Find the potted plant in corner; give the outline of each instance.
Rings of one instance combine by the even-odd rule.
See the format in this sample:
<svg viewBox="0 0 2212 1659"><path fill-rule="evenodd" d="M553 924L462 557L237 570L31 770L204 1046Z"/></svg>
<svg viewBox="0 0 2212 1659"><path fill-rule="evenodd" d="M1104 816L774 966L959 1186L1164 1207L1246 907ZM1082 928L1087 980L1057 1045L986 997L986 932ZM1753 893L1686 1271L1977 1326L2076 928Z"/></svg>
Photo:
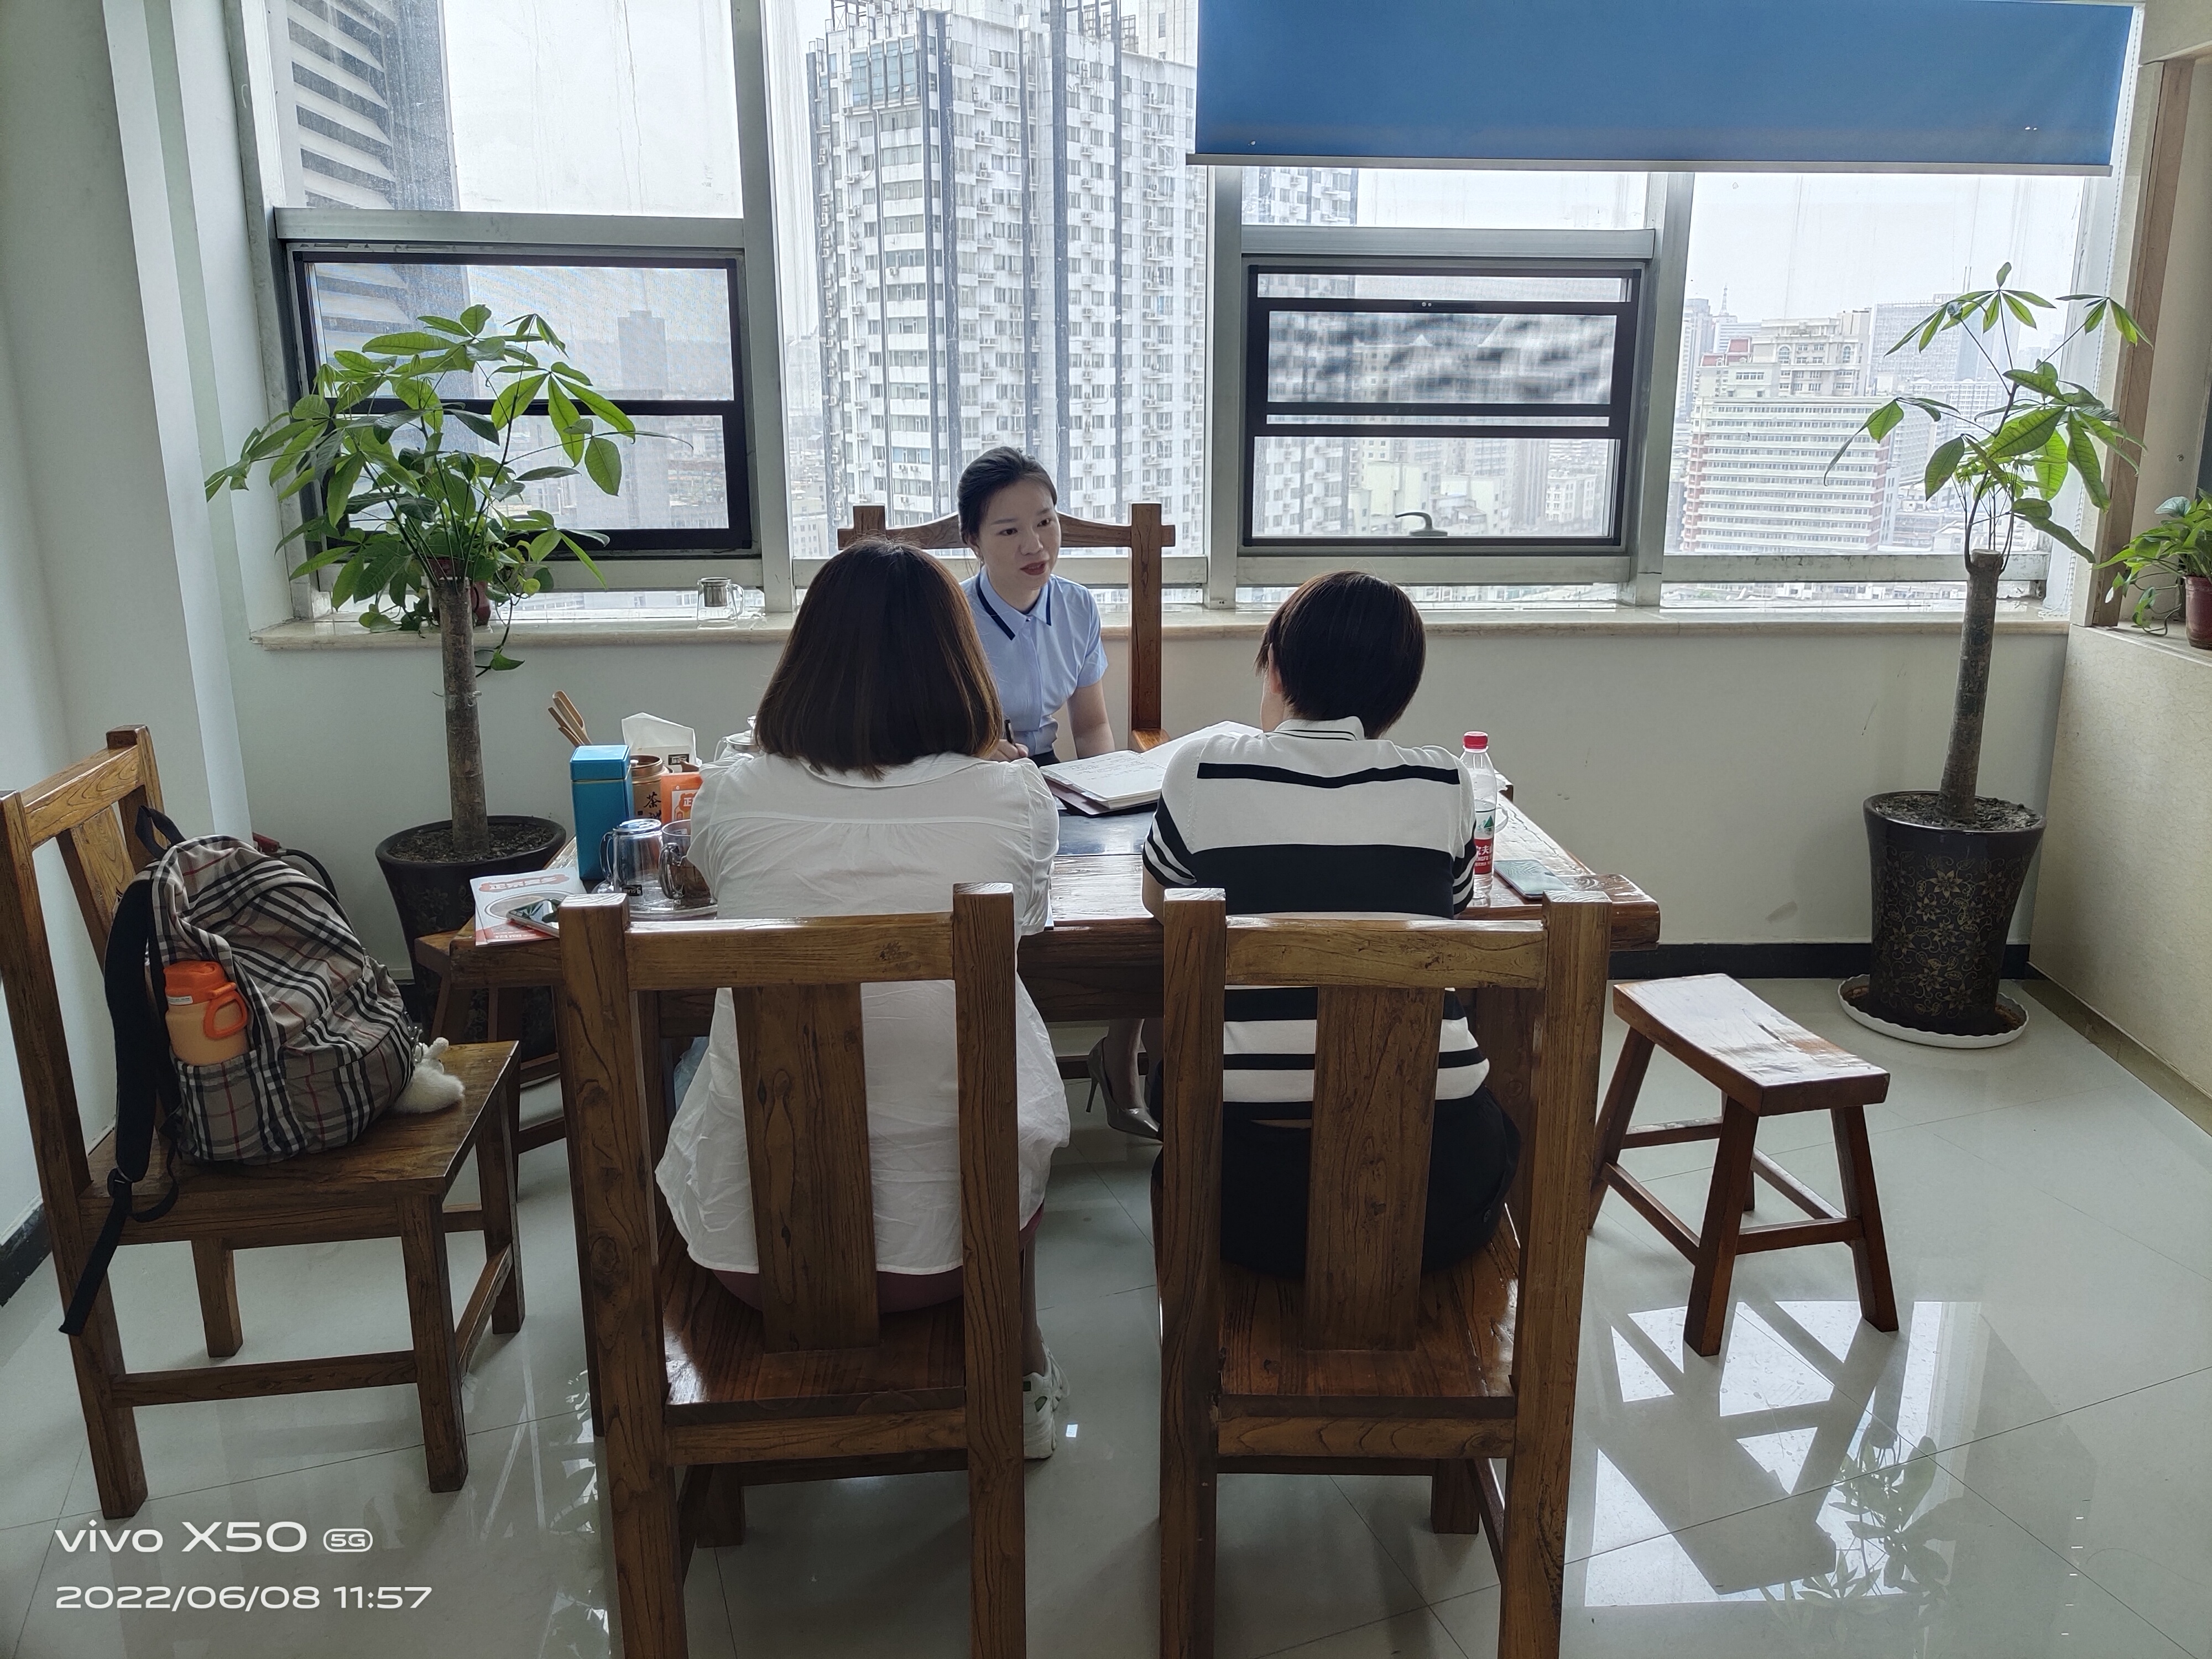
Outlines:
<svg viewBox="0 0 2212 1659"><path fill-rule="evenodd" d="M247 439L237 460L207 479L207 492L244 488L253 468L264 465L281 499L300 494L311 507L278 545L300 538L310 550L295 578L336 565L332 604L368 601L359 622L374 630L435 631L440 641L450 817L390 835L375 849L408 939L461 925L471 914L469 877L543 867L562 845L567 831L551 819L488 813L476 686L480 675L519 665L499 645L479 647L475 631L491 610L539 590L544 562L563 549L598 574L584 544L604 544L605 537L560 526L550 512L524 501L526 485L581 472L608 495L619 490L623 461L609 432L635 440L635 423L565 360L566 348L541 317L528 313L494 328L489 308L477 304L455 319L422 315L414 329L379 336L319 365L313 390ZM553 442L515 453L523 420L542 403Z"/></svg>
<svg viewBox="0 0 2212 1659"><path fill-rule="evenodd" d="M1878 793L1863 803L1873 885L1873 948L1869 975L1843 986L1844 1005L1856 1019L1899 1036L1946 1046L1995 1046L2024 1030L2026 1013L1998 993L2007 933L2045 820L2027 805L1978 795L1978 781L2000 580L2017 543L2041 533L2094 562L2094 555L2056 516L2057 496L2070 477L2096 507L2107 505L2105 455L2123 463L2135 441L2093 391L2060 380L2054 363L2067 343L2108 326L2130 343L2143 337L2129 313L2108 295L2063 295L2085 306L2079 323L2028 368L2012 362L2012 327L2033 327L2054 302L2011 285L2007 263L1991 287L1946 300L1889 349L1926 349L1941 333L1966 329L2004 388L2001 404L1975 412L1920 396L1898 396L1873 410L1834 459L1862 435L1879 443L1914 410L1938 428L1922 483L1927 499L1948 495L1961 512L1966 586L1959 671L1948 751L1939 789Z"/></svg>
<svg viewBox="0 0 2212 1659"><path fill-rule="evenodd" d="M2118 569L2115 582L2137 590L2133 619L2138 627L2163 626L2157 608L2161 585L2146 580L2155 574L2171 574L2181 590L2181 610L2187 641L2191 647L2212 650L2212 493L2200 491L2193 497L2176 496L2160 505L2160 522L2145 529L2101 568Z"/></svg>

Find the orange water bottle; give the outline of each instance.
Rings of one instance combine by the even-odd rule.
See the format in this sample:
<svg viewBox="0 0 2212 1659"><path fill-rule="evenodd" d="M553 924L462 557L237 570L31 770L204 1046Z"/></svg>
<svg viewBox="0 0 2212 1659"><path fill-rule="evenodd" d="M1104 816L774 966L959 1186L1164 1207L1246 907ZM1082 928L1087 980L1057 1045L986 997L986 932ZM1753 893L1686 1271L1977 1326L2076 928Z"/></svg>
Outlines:
<svg viewBox="0 0 2212 1659"><path fill-rule="evenodd" d="M196 960L169 964L164 971L167 1025L172 1049L179 1060L191 1065L216 1065L240 1056L247 1050L249 1012L243 996L217 962Z"/></svg>

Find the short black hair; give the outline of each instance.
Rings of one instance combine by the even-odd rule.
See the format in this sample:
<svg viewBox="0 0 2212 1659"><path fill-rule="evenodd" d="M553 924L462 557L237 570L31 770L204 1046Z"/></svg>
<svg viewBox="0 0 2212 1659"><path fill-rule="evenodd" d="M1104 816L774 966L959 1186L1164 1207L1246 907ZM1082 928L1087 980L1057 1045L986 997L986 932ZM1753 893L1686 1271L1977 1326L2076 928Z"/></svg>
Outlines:
<svg viewBox="0 0 2212 1659"><path fill-rule="evenodd" d="M1057 489L1048 471L1036 459L1010 446L998 446L978 455L965 467L956 489L960 531L964 542L972 544L980 532L982 516L991 499L1005 488L1030 479L1042 483L1057 505Z"/></svg>
<svg viewBox="0 0 2212 1659"><path fill-rule="evenodd" d="M1416 608L1399 586L1363 573L1343 570L1311 578L1298 587L1269 617L1255 661L1261 670L1273 665L1288 706L1299 717L1323 721L1357 715L1369 738L1379 738L1401 717L1419 685L1425 660L1425 632Z"/></svg>
<svg viewBox="0 0 2212 1659"><path fill-rule="evenodd" d="M794 619L785 648L758 705L755 739L761 751L867 777L935 753L980 756L1000 737L1003 716L965 595L944 566L927 553L887 538L867 538L833 556L816 574Z"/></svg>

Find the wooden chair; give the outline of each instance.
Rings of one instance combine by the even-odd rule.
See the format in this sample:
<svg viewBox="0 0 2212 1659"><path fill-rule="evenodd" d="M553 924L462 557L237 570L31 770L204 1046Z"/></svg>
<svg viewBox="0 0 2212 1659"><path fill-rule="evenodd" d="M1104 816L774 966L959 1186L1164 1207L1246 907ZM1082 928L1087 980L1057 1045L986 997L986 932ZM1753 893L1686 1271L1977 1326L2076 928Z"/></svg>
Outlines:
<svg viewBox="0 0 2212 1659"><path fill-rule="evenodd" d="M1609 943L1609 908L1601 893L1561 893L1545 902L1541 921L1395 921L1327 918L1229 920L1218 889L1170 892L1165 904L1165 1139L1158 1247L1164 1317L1161 1443L1162 1659L1207 1659L1213 1650L1216 1475L1249 1473L1385 1473L1431 1477L1431 1523L1439 1532L1486 1532L1503 1585L1498 1654L1514 1659L1558 1653L1583 1260L1583 1202ZM1218 1246L1224 987L1319 987L1307 1266L1304 1281L1277 1279L1223 1263ZM1520 1127L1528 1200L1474 1259L1433 1275L1419 1272L1440 1020L1446 987L1540 991L1533 1097ZM1509 1465L1502 1490L1489 1459Z"/></svg>
<svg viewBox="0 0 2212 1659"><path fill-rule="evenodd" d="M485 1329L517 1331L525 1316L507 1102L515 1085L512 1043L449 1049L446 1063L467 1085L464 1101L441 1114L384 1117L348 1147L264 1167L210 1169L178 1162L176 1203L158 1220L126 1225L124 1244L190 1241L209 1357L227 1359L243 1346L233 1256L236 1249L396 1236L403 1247L412 1345L381 1352L133 1373L125 1365L111 1289L103 1286L72 1354L102 1510L111 1519L135 1515L148 1494L134 1413L139 1406L414 1383L418 1391L431 1490L459 1490L469 1473L461 1378ZM0 959L57 1275L66 1302L109 1208L104 1178L113 1164L112 1132L86 1152L33 860L38 847L58 840L95 954L102 957L118 895L150 857L130 832L139 807L162 804L150 732L140 726L110 731L102 752L26 790L0 796ZM481 1230L488 1258L456 1328L452 1318L446 1233ZM478 1206L447 1206L443 1200L473 1150L483 1196Z"/></svg>
<svg viewBox="0 0 2212 1659"><path fill-rule="evenodd" d="M1162 523L1158 503L1131 503L1128 524L1092 521L1061 515L1062 548L1127 549L1130 556L1131 641L1129 667L1128 743L1132 750L1145 751L1166 740L1161 711L1161 559L1163 550L1176 544L1176 527ZM881 504L855 504L853 526L838 530L837 543L841 551L864 537L885 536L910 545L933 550L964 550L957 514L921 525L886 528L886 510Z"/></svg>
<svg viewBox="0 0 2212 1659"><path fill-rule="evenodd" d="M1863 1316L1878 1331L1894 1332L1899 1322L1863 1108L1886 1098L1889 1074L1791 1021L1727 975L1712 975L1617 985L1613 1008L1630 1027L1602 1107L1587 1221L1593 1227L1607 1188L1619 1192L1694 1265L1685 1340L1700 1356L1716 1356L1722 1340L1735 1258L1741 1254L1838 1242L1851 1245ZM1764 1116L1823 1109L1830 1111L1845 1203L1840 1212L1754 1147L1757 1123ZM1695 1232L1619 1163L1624 1149L1704 1139L1719 1142L1702 1232ZM1723 1115L1717 1118L1632 1128L1629 1122L1656 1044L1722 1090ZM1744 1228L1741 1215L1754 1206L1754 1171L1812 1219Z"/></svg>
<svg viewBox="0 0 2212 1659"><path fill-rule="evenodd" d="M573 898L562 910L561 1038L573 1095L570 1154L579 1164L605 1442L604 1465L625 1652L632 1659L679 1659L686 1651L683 1583L693 1544L742 1541L744 1485L965 1468L971 1513L970 1652L980 1659L1012 1659L1024 1651L1024 1595L1018 1180L1013 1047L1015 927L1009 886L957 887L950 915L632 925L620 895ZM917 1312L878 1316L860 1009L861 983L950 980L957 986L963 1299ZM690 1261L660 1201L653 1171L666 1131L644 1081L643 995L714 986L734 988L763 1310L753 1311Z"/></svg>

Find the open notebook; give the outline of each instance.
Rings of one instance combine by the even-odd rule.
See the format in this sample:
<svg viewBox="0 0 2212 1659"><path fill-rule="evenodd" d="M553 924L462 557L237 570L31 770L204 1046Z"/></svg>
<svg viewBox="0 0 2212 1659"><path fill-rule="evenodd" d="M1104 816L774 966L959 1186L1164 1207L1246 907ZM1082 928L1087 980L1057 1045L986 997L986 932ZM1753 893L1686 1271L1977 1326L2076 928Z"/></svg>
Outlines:
<svg viewBox="0 0 2212 1659"><path fill-rule="evenodd" d="M1182 748L1226 733L1253 733L1256 728L1239 722L1221 722L1161 744L1146 753L1119 750L1046 768L1043 775L1049 787L1070 810L1091 814L1121 811L1156 803L1169 763Z"/></svg>

